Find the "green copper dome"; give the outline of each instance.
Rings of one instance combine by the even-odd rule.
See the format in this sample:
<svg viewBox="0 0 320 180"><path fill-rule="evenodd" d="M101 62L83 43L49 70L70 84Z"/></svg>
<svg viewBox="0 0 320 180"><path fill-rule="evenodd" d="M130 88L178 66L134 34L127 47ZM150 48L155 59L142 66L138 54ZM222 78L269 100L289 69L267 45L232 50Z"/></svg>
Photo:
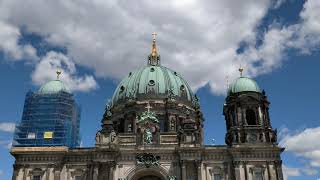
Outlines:
<svg viewBox="0 0 320 180"><path fill-rule="evenodd" d="M177 73L165 67L158 64L152 66L150 62L148 65L128 74L120 83L116 89L112 99L112 103L115 104L119 101L127 99L151 99L153 98L158 99L171 98L185 100L192 102L194 97L191 89L185 80Z"/></svg>
<svg viewBox="0 0 320 180"><path fill-rule="evenodd" d="M245 77L240 77L234 81L230 86L228 90L228 94L242 92L258 92L260 93L261 91L257 83L252 79Z"/></svg>
<svg viewBox="0 0 320 180"><path fill-rule="evenodd" d="M48 94L57 93L61 91L67 92L70 93L69 89L66 86L62 81L58 80L53 80L51 81L50 81L41 86L41 87L38 92L42 94Z"/></svg>

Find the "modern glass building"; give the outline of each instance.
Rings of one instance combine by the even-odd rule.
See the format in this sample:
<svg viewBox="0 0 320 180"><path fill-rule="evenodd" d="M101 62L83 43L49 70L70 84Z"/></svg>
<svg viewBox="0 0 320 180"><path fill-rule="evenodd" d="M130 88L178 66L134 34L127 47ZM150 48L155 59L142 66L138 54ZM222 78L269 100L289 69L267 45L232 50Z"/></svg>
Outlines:
<svg viewBox="0 0 320 180"><path fill-rule="evenodd" d="M20 123L17 124L14 136L13 147L28 147L51 146L59 146L78 147L80 144L79 126L80 122L80 109L75 100L72 93L68 89L63 82L58 79L46 83L40 88L38 92L28 92L26 96L22 118Z"/></svg>

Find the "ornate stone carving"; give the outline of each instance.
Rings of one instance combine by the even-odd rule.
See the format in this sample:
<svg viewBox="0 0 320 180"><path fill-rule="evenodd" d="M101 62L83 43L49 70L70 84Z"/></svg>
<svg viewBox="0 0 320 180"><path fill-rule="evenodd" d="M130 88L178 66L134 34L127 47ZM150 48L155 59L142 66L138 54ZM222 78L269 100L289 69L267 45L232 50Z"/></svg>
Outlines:
<svg viewBox="0 0 320 180"><path fill-rule="evenodd" d="M96 134L95 141L96 139L96 143L101 143L102 142L102 138L103 138L101 133L99 130Z"/></svg>
<svg viewBox="0 0 320 180"><path fill-rule="evenodd" d="M110 134L110 143L114 143L116 139L116 135L117 136L115 131L113 129Z"/></svg>
<svg viewBox="0 0 320 180"><path fill-rule="evenodd" d="M158 166L160 165L159 160L160 160L160 156L155 155L150 153L146 153L138 155L137 154L136 159L137 165L143 165L148 168L151 166Z"/></svg>

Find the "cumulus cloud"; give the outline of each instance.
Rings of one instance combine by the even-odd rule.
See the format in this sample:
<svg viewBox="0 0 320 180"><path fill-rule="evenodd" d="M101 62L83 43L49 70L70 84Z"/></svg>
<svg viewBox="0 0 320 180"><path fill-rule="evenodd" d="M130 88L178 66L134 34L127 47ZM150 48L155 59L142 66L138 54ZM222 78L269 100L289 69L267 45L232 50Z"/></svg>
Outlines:
<svg viewBox="0 0 320 180"><path fill-rule="evenodd" d="M286 180L289 178L287 177L294 176L300 176L301 174L301 170L298 168L294 168L288 167L284 165L282 167L283 172L284 180Z"/></svg>
<svg viewBox="0 0 320 180"><path fill-rule="evenodd" d="M1 146L7 149L11 149L12 145L12 141L10 140L0 140L0 146Z"/></svg>
<svg viewBox="0 0 320 180"><path fill-rule="evenodd" d="M2 50L6 56L13 60L30 59L34 60L38 59L35 48L29 44L23 45L19 44L18 41L21 35L19 28L0 20L0 50Z"/></svg>
<svg viewBox="0 0 320 180"><path fill-rule="evenodd" d="M280 66L283 60L286 59L287 54L286 52L291 49L295 49L299 52L304 54L308 54L315 50L320 44L320 10L320 1L312 0L305 2L303 9L300 13L301 22L299 23L286 26L282 26L277 23L271 24L262 39L262 44L256 48L256 44L251 44L243 53L239 54L238 58L248 67L249 72L252 76L256 76L260 74L267 73Z"/></svg>
<svg viewBox="0 0 320 180"><path fill-rule="evenodd" d="M295 177L305 175L312 176L310 175L315 175L319 172L317 170L311 167L301 167L297 168L289 167L285 165L282 166L282 167L284 179L285 180L289 179L289 177Z"/></svg>
<svg viewBox="0 0 320 180"><path fill-rule="evenodd" d="M320 135L320 127L315 127L317 128L308 128L300 132L292 133L288 132L282 139L280 142L280 145L285 147L287 152L288 151L292 152L295 154L299 157L300 157L304 158L308 160L308 164L312 167L320 167L320 141L319 143Z"/></svg>
<svg viewBox="0 0 320 180"><path fill-rule="evenodd" d="M15 123L7 122L3 122L1 123L0 124L0 131L9 132L9 133L13 133L15 129Z"/></svg>
<svg viewBox="0 0 320 180"><path fill-rule="evenodd" d="M97 84L93 76L89 75L80 76L76 76L76 66L74 62L69 58L63 54L62 53L52 52L48 52L46 56L44 56L41 60L36 66L34 71L32 74L32 78L33 82L39 85L40 85L50 80L58 78L56 76L55 70L56 71L59 69L62 73L60 77L59 78L67 85L70 90L75 91L89 91L93 89L97 88Z"/></svg>
<svg viewBox="0 0 320 180"><path fill-rule="evenodd" d="M247 76L256 76L267 73L280 66L285 56L287 48L295 48L305 52L310 52L319 45L318 26L320 19L318 10L319 1L315 0L306 1L303 10L300 15L301 19L299 23L286 26L272 24L262 36L262 45L256 46L258 35L258 27L270 8L277 8L286 1L260 0L233 1L205 0L199 1L193 0L183 1L179 0L161 1L151 1L147 0L135 1L87 1L83 0L75 1L65 1L61 0L46 2L29 0L25 0L23 7L18 0L3 0L0 4L0 19L15 28L24 27L27 31L41 35L48 43L68 48L65 56L79 66L89 67L98 77L108 77L119 79L123 77L130 71L146 63L146 59L151 47L151 33L155 31L158 33L158 45L163 64L181 73L195 90L208 84L215 93L223 93L226 87L225 77L228 76L233 79L238 76L237 70L240 64L246 67ZM249 44L242 53L237 52L241 43ZM87 82L86 77L74 80L71 82ZM37 78L33 74L33 81L38 82Z"/></svg>

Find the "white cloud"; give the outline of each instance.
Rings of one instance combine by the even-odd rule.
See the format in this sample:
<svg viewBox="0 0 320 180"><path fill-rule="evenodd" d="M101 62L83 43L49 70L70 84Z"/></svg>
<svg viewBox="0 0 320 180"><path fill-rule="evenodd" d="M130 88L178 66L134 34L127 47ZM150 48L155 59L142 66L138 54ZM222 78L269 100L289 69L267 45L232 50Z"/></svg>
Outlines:
<svg viewBox="0 0 320 180"><path fill-rule="evenodd" d="M0 20L0 50L1 50L8 56L13 60L30 59L37 59L36 50L35 48L28 44L26 45L19 45L18 41L20 37L21 36L20 31L17 27L2 21Z"/></svg>
<svg viewBox="0 0 320 180"><path fill-rule="evenodd" d="M1 146L7 149L11 149L12 145L12 140L0 140L0 146Z"/></svg>
<svg viewBox="0 0 320 180"><path fill-rule="evenodd" d="M15 123L6 122L2 122L1 124L0 122L0 131L8 132L13 133L15 129Z"/></svg>
<svg viewBox="0 0 320 180"><path fill-rule="evenodd" d="M320 141L319 143L320 135L320 127L315 127L317 128L308 128L300 132L294 133L293 134L289 133L283 137L284 138L280 141L280 145L286 148L286 151L294 152L297 156L302 157L308 160L309 161L309 165L313 167L320 167Z"/></svg>
<svg viewBox="0 0 320 180"><path fill-rule="evenodd" d="M315 128L309 128L299 131L293 132L286 128L280 131L281 136L280 139L280 146L285 147L287 152L291 152L299 158L300 158L300 161L304 163L303 167L295 168L290 168L286 166L283 167L283 171L288 175L285 176L298 176L302 174L307 175L314 175L318 174L320 166L320 145L319 141L320 135L320 126Z"/></svg>
<svg viewBox="0 0 320 180"><path fill-rule="evenodd" d="M288 167L284 165L282 167L283 172L284 180L286 180L289 178L287 177L294 176L300 176L301 174L301 170L298 168L294 168Z"/></svg>
<svg viewBox="0 0 320 180"><path fill-rule="evenodd" d="M285 165L283 165L282 168L283 172L284 180L288 180L290 176L291 177L295 177L304 175L305 176L309 176L316 175L318 172L319 171L311 167L301 167L297 168L289 167Z"/></svg>
<svg viewBox="0 0 320 180"><path fill-rule="evenodd" d="M62 74L60 75L60 79L73 91L89 91L97 88L97 84L93 76L87 75L85 75L81 77L76 76L76 66L74 62L69 58L63 54L62 53L52 52L48 52L46 56L44 56L36 66L34 71L32 75L32 79L34 83L40 85L50 80L55 79L56 79L56 75L55 71L59 69L61 70Z"/></svg>
<svg viewBox="0 0 320 180"><path fill-rule="evenodd" d="M0 4L0 19L13 27L25 27L28 31L42 35L49 43L66 47L68 52L65 56L75 64L92 69L97 76L120 79L130 71L147 62L146 57L150 51L151 32L158 32L158 45L163 64L174 69L182 74L194 89L200 88L208 83L215 93L223 93L226 86L225 78L227 75L232 78L239 76L237 70L240 64L245 65L248 76L256 76L266 73L280 66L286 54L286 50L290 48L299 49L303 52L310 52L319 45L318 24L320 20L317 0L310 0L305 2L304 9L301 13L301 22L290 26L273 25L264 33L261 47L256 47L255 43L257 39L257 27L270 9L280 5L285 1L262 0L230 1L210 0L196 1L192 0L186 1L175 0L165 1L150 1L146 0L136 1L102 1L96 0L88 2L84 0L74 1L64 1L60 0L47 2L29 0L25 0L23 7L18 0L3 0ZM72 87L84 89L91 83L89 87L93 86L94 79L90 79L86 79L76 78L70 80ZM243 53L237 54L240 42L245 42L250 45ZM40 82L42 78L33 76L34 82ZM81 88L79 82L87 82Z"/></svg>
<svg viewBox="0 0 320 180"><path fill-rule="evenodd" d="M0 175L1 177L4 173L3 170L0 170Z"/></svg>

